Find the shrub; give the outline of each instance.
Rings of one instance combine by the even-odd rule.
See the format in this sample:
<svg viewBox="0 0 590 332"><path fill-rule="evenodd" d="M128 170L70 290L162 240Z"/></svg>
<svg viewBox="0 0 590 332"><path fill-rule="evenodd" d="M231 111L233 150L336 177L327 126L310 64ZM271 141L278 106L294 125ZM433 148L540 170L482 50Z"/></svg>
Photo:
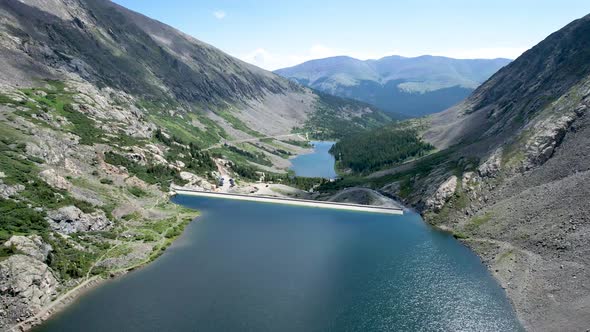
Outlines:
<svg viewBox="0 0 590 332"><path fill-rule="evenodd" d="M41 212L29 207L26 203L14 201L9 199L0 199L0 241L2 243L15 234L29 234L33 233L42 234L46 233L49 227L45 219L45 214Z"/></svg>
<svg viewBox="0 0 590 332"><path fill-rule="evenodd" d="M147 192L142 189L141 188L136 186L133 186L128 188L128 191L135 196L139 198L146 196L147 196Z"/></svg>
<svg viewBox="0 0 590 332"><path fill-rule="evenodd" d="M67 240L59 236L55 236L48 240L49 244L52 246L53 250L48 257L48 264L53 270L57 272L62 280L75 279L84 277L91 267L96 258L95 254L76 248Z"/></svg>

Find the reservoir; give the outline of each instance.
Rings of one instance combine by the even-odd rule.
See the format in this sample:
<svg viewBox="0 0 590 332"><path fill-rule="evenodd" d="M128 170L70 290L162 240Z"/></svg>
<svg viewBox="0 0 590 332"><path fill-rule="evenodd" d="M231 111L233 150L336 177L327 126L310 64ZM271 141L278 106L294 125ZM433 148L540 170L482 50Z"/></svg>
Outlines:
<svg viewBox="0 0 590 332"><path fill-rule="evenodd" d="M308 177L321 177L330 179L336 177L337 175L334 168L335 160L333 156L329 152L330 148L334 145L335 142L323 141L312 141L311 143L315 150L311 153L297 156L291 160L292 165L291 170L293 170L297 176Z"/></svg>
<svg viewBox="0 0 590 332"><path fill-rule="evenodd" d="M199 210L201 214L160 258L147 266L105 283L83 295L75 303L34 330L43 332L86 331L347 331L523 331L504 292L475 254L447 233L439 231L424 223L418 214L408 211L401 215L393 215L244 201L219 198L178 195L173 198L174 203ZM298 175L334 177L334 160L327 152L333 143L316 142L314 153L293 159L294 169Z"/></svg>
<svg viewBox="0 0 590 332"><path fill-rule="evenodd" d="M176 203L202 210L202 215L187 227L186 231L158 260L143 268L111 281L85 294L75 303L36 330L41 331L520 331L520 326L503 291L481 263L477 256L447 233L438 231L425 224L417 214L408 212L402 216L300 207L202 197L178 196L173 199Z"/></svg>

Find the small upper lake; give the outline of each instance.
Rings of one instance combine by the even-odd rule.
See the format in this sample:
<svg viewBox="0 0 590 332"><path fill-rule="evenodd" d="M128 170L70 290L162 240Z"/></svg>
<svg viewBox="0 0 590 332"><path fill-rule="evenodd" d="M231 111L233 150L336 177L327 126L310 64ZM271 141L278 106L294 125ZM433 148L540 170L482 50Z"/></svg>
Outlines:
<svg viewBox="0 0 590 332"><path fill-rule="evenodd" d="M311 143L315 150L311 153L297 156L291 160L292 166L291 168L297 176L308 177L321 177L330 179L336 177L337 175L334 168L335 164L335 159L329 152L330 149L336 142L322 141L312 141Z"/></svg>

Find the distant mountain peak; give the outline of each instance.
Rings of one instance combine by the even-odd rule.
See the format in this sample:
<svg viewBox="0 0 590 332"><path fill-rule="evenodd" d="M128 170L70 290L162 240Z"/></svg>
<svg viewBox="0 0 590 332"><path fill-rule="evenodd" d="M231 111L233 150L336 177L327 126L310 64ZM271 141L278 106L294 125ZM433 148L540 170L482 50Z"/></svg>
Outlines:
<svg viewBox="0 0 590 332"><path fill-rule="evenodd" d="M499 69L511 61L507 59L455 59L441 56L425 55L414 57L405 57L398 55L393 55L374 60L361 60L346 56L340 56L311 60L290 68L278 69L275 73L318 90L339 96L358 100L375 105L386 111L399 113L409 116L419 116L444 110L465 98L479 85Z"/></svg>

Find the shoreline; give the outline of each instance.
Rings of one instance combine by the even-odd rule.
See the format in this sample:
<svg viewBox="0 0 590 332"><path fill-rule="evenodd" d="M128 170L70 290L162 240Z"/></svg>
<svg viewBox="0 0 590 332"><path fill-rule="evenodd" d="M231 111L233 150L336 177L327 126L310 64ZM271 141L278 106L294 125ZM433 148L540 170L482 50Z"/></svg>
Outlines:
<svg viewBox="0 0 590 332"><path fill-rule="evenodd" d="M109 277L97 275L83 281L79 284L65 293L59 296L33 316L9 328L8 331L28 331L42 324L64 310L86 293L95 289L107 282L123 276L130 272L134 271L148 265L158 259L163 252L161 247L155 246L153 253L148 256L145 260L132 266L109 272ZM501 287L524 331L528 331L529 324L522 317L521 312L516 304L515 298L509 291L510 283L500 276L494 269L492 260L485 255L488 253L478 250L477 243L482 242L494 241L491 239L466 239L456 238L456 240L463 244L478 256L488 272L498 283ZM282 200L275 197L261 197L252 195L236 195L238 196L248 196L246 200L263 202L272 199ZM441 227L428 222L421 216L422 220L429 225L439 230L453 234L452 230L446 227ZM183 193L187 190L179 190L175 188L174 191L181 191L180 195L201 196L210 196L208 195L194 195ZM164 249L166 249L178 239L179 235L171 241ZM401 214L406 209L414 209L410 207L401 206ZM363 206L372 209L380 209L376 206ZM181 235L184 234L188 222L183 229ZM337 203L335 204L354 205L355 204ZM217 193L210 193L216 196ZM225 194L228 195L235 195L237 194ZM198 214L193 221L200 215Z"/></svg>
<svg viewBox="0 0 590 332"><path fill-rule="evenodd" d="M338 142L335 140L309 140L310 147L304 149L309 151L307 152L290 156L288 159L291 165L287 170L288 172L295 171L293 168L294 166L292 162L295 159L304 156L310 155L318 152L317 149L317 143L325 143L332 144L332 146ZM334 158L334 162L333 166L334 176L329 177L315 176L310 176L313 177L319 177L330 180L337 179L340 175L336 167L336 161L333 155L332 156L328 151L328 155ZM309 176L295 175L302 177L310 177Z"/></svg>
<svg viewBox="0 0 590 332"><path fill-rule="evenodd" d="M491 239L457 239L466 246L480 258L481 262L486 268L491 276L495 279L503 290L506 297L511 305L515 315L520 323L524 331L530 331L530 325L524 318L521 307L517 305L517 296L510 291L511 283L500 275L494 261L493 263L490 258L486 257L486 253L478 250L478 245L489 241L491 243L495 241ZM505 243L509 245L511 244Z"/></svg>
<svg viewBox="0 0 590 332"><path fill-rule="evenodd" d="M82 295L96 288L108 280L121 276L127 273L126 272L108 279L101 276L94 276L82 282L65 293L59 296L45 307L40 310L37 314L11 327L8 331L28 331L35 327L40 325L71 305Z"/></svg>
<svg viewBox="0 0 590 332"><path fill-rule="evenodd" d="M197 213L191 221L184 224L182 231L179 235L171 239L162 238L162 242L155 245L152 252L143 260L133 265L108 272L108 277L96 275L86 279L64 293L59 295L52 301L34 315L8 328L8 332L18 332L29 331L35 327L42 324L71 305L83 295L107 282L121 277L131 272L142 268L155 261L182 235L189 224L194 221L200 216L200 212L196 211Z"/></svg>
<svg viewBox="0 0 590 332"><path fill-rule="evenodd" d="M486 245L494 244L503 247L508 247L522 251L509 243L486 238L460 238L455 236L455 232L450 228L443 225L436 225L427 221L422 214L416 211L421 217L424 222L430 226L447 233L454 237L458 242L462 244L475 254L479 258L482 265L484 265L488 272L503 290L506 298L509 302L515 315L524 331L529 331L531 324L525 319L522 310L524 309L517 305L517 300L521 299L517 295L510 291L514 285L506 278L502 276L499 270L499 263L494 260L494 255L483 248L482 245Z"/></svg>

